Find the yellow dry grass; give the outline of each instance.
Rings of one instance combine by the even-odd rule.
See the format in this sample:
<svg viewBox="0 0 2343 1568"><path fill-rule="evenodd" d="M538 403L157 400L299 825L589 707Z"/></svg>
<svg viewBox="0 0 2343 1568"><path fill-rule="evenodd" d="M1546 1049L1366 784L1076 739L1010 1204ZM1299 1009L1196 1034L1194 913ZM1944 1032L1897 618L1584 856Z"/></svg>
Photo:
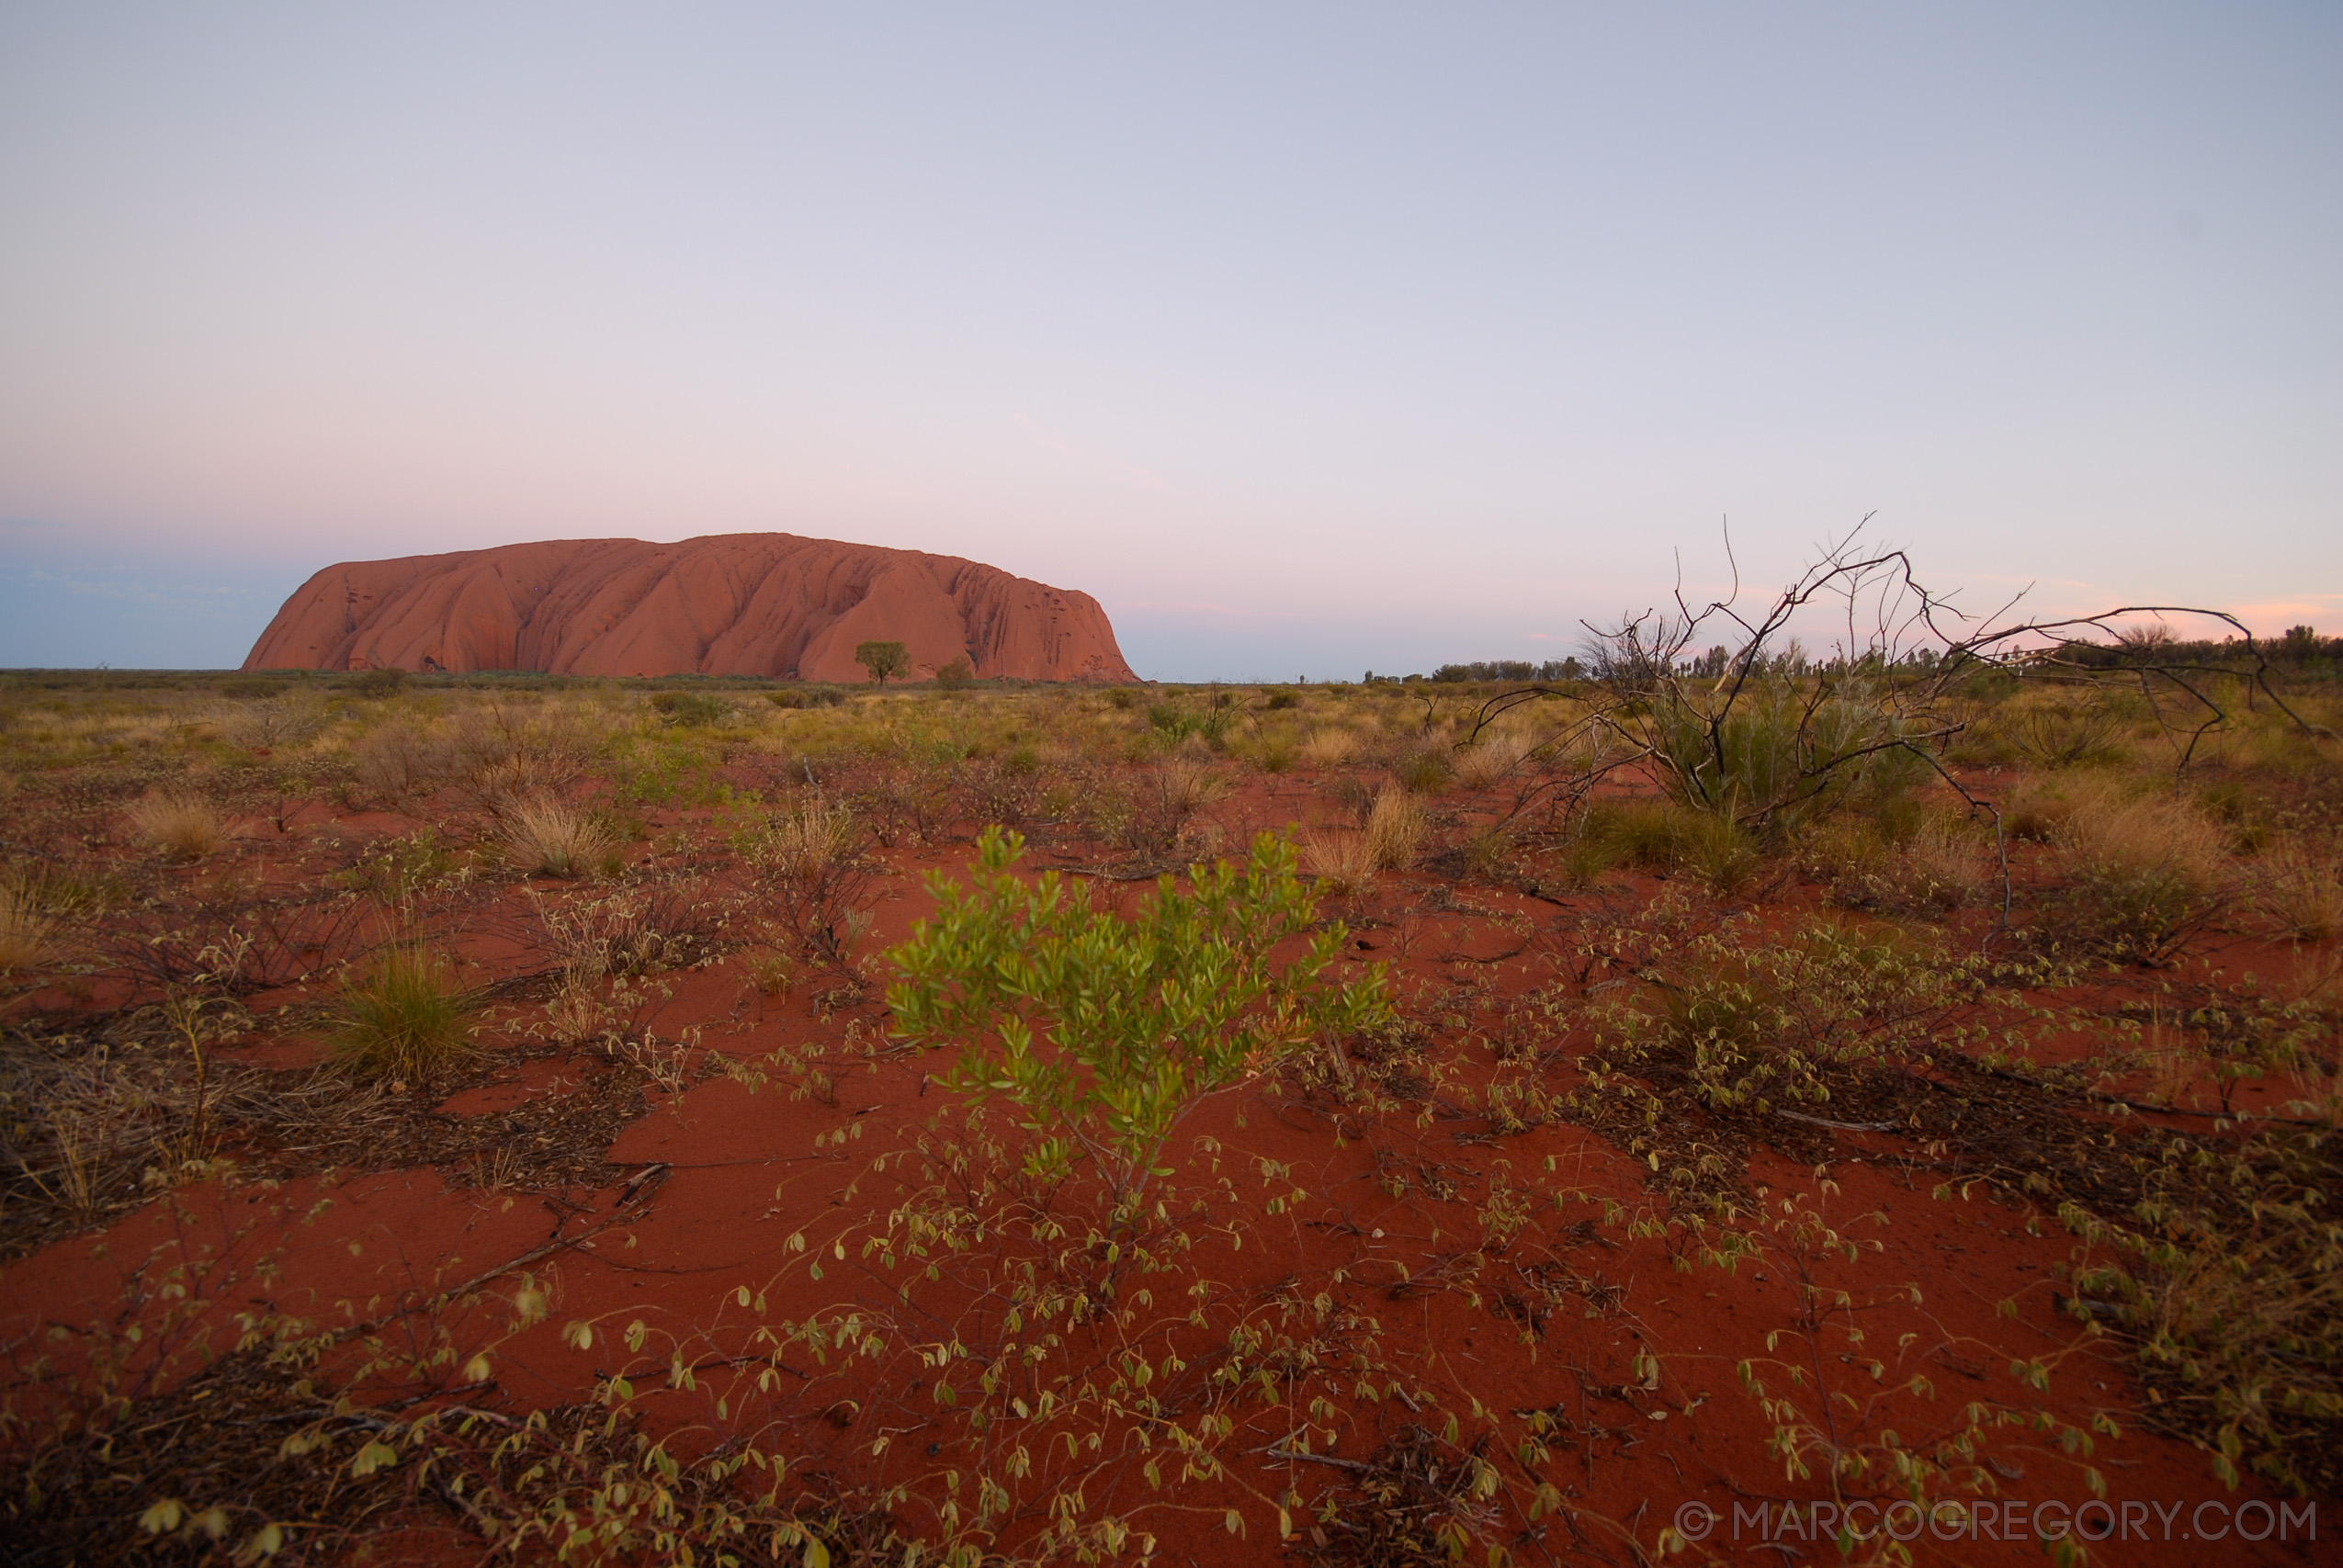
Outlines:
<svg viewBox="0 0 2343 1568"><path fill-rule="evenodd" d="M1223 780L1205 756L1183 751L1167 758L1156 766L1158 783L1165 810L1175 817L1183 817L1217 795L1223 787Z"/></svg>
<svg viewBox="0 0 2343 1568"><path fill-rule="evenodd" d="M0 976L35 969L48 959L57 927L57 920L40 908L33 887L20 876L0 882Z"/></svg>
<svg viewBox="0 0 2343 1568"><path fill-rule="evenodd" d="M2229 838L2221 826L2182 801L2156 794L2123 801L2108 791L2081 795L2050 835L2072 859L2127 873L2164 872L2179 876L2193 887L2209 888L2226 877L2231 863Z"/></svg>
<svg viewBox="0 0 2343 1568"><path fill-rule="evenodd" d="M233 834L229 821L209 802L192 794L172 793L150 795L131 806L126 816L134 833L170 859L187 861L205 859L225 846Z"/></svg>
<svg viewBox="0 0 2343 1568"><path fill-rule="evenodd" d="M1467 788L1484 789L1510 776L1534 748L1534 737L1513 728L1500 728L1485 733L1478 742L1457 752L1454 761L1455 778Z"/></svg>
<svg viewBox="0 0 2343 1568"><path fill-rule="evenodd" d="M768 821L743 840L743 847L753 863L770 874L809 882L828 866L849 855L855 839L852 810L843 803L832 804L816 797Z"/></svg>
<svg viewBox="0 0 2343 1568"><path fill-rule="evenodd" d="M1364 834L1373 863L1380 869L1402 870L1413 863L1428 823L1422 808L1404 788L1387 784L1378 793L1368 814Z"/></svg>
<svg viewBox="0 0 2343 1568"><path fill-rule="evenodd" d="M1320 768L1340 765L1355 756L1359 749L1359 738L1350 729L1328 727L1313 730L1305 738L1299 749L1301 757L1308 765Z"/></svg>
<svg viewBox="0 0 2343 1568"><path fill-rule="evenodd" d="M1933 818L1918 829L1900 851L1902 872L1907 884L1923 900L1954 908L1974 902L1983 894L1994 871L1994 856L1985 842L1963 822Z"/></svg>
<svg viewBox="0 0 2343 1568"><path fill-rule="evenodd" d="M567 878L588 874L595 868L616 845L612 834L594 816L571 804L547 795L522 798L506 808L498 826L498 843L507 861L525 872Z"/></svg>
<svg viewBox="0 0 2343 1568"><path fill-rule="evenodd" d="M2298 836L2282 839L2263 856L2251 874L2254 905L2281 934L2313 942L2328 941L2343 931L2343 872L2332 845L2322 846L2308 838Z"/></svg>
<svg viewBox="0 0 2343 1568"><path fill-rule="evenodd" d="M1335 894L1362 892L1374 885L1377 869L1365 832L1358 829L1311 829L1303 831L1299 842L1302 868L1317 881L1321 891Z"/></svg>

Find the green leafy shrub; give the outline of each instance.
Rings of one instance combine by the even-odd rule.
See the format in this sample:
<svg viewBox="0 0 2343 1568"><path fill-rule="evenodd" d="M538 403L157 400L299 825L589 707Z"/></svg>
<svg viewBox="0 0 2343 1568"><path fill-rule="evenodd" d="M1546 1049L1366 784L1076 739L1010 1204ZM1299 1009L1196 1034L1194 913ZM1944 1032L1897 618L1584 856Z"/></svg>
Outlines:
<svg viewBox="0 0 2343 1568"><path fill-rule="evenodd" d="M1380 971L1347 985L1320 979L1348 934L1340 924L1314 932L1301 954L1282 962L1272 956L1278 944L1311 931L1317 912L1286 841L1262 835L1241 871L1225 863L1192 870L1188 893L1167 875L1130 919L1092 907L1086 885L1068 886L1053 872L1029 884L1014 873L1023 838L991 828L979 840L969 884L932 877L937 912L889 956L902 978L888 994L900 1038L920 1046L960 1048L948 1084L972 1099L1005 1094L1022 1110L1035 1171L1054 1176L1085 1161L1109 1186L1120 1213L1136 1205L1175 1124L1198 1101L1327 1035L1370 1027L1389 1014Z"/></svg>
<svg viewBox="0 0 2343 1568"><path fill-rule="evenodd" d="M364 1076L407 1080L429 1079L468 1060L474 1051L470 1024L479 1007L478 999L456 982L449 965L438 955L416 945L400 944L385 949L364 976L345 982L335 1010L334 1041L340 1056Z"/></svg>
<svg viewBox="0 0 2343 1568"><path fill-rule="evenodd" d="M783 687L768 692L765 697L775 706L787 709L828 707L843 705L846 700L845 693L834 687L825 686Z"/></svg>
<svg viewBox="0 0 2343 1568"><path fill-rule="evenodd" d="M1174 746L1193 736L1217 750L1226 745L1228 733L1242 714L1232 693L1216 692L1199 707L1177 700L1150 705L1146 713L1150 728L1166 744Z"/></svg>
<svg viewBox="0 0 2343 1568"><path fill-rule="evenodd" d="M730 715L730 705L713 694L688 692L660 692L651 697L651 705L661 716L663 723L679 728L704 728L719 724Z"/></svg>
<svg viewBox="0 0 2343 1568"><path fill-rule="evenodd" d="M347 683L348 688L363 697L379 699L396 696L408 681L408 671L395 667L377 667L362 671Z"/></svg>

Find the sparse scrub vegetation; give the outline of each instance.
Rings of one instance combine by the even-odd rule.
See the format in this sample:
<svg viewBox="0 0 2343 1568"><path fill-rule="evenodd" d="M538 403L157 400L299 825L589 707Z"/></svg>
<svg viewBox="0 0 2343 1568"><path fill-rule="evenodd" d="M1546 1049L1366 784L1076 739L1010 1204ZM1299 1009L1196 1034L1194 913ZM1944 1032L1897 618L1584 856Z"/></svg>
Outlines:
<svg viewBox="0 0 2343 1568"><path fill-rule="evenodd" d="M2116 639L2107 625L1969 626L1924 599L1894 556L1838 557L1771 607L1681 605L1596 637L1574 661L1347 686L1054 689L945 679L855 686L490 677L170 679L0 676L0 776L16 780L0 914L0 1244L17 1295L0 1455L10 1549L31 1561L343 1561L370 1531L379 1554L1023 1564L1228 1550L1319 1564L1667 1556L1675 1506L1774 1495L1789 1463L1836 1503L2089 1495L2090 1476L2192 1476L2230 1502L2329 1495L2341 1479L2332 1141L2343 1094L2337 701L2319 659ZM102 1244L132 1280L119 1314L72 1305ZM190 855L149 825L177 797L208 812L218 837ZM1819 603L1859 640L1800 648L1791 620Z"/></svg>

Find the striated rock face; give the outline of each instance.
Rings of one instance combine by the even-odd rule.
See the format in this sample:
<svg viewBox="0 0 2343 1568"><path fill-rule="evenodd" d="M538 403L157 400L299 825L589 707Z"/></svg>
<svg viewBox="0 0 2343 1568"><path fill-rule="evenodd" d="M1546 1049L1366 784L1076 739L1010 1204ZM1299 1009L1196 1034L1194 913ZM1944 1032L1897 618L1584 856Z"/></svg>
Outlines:
<svg viewBox="0 0 2343 1568"><path fill-rule="evenodd" d="M978 675L1058 681L1133 681L1104 610L1088 594L1043 585L968 559L775 534L740 534L660 544L624 539L557 541L333 566L316 574L286 602L247 657L243 669L396 667L413 671L526 670L594 675L737 674L834 682L867 681L853 652L863 640L903 641L918 677L965 657Z"/></svg>

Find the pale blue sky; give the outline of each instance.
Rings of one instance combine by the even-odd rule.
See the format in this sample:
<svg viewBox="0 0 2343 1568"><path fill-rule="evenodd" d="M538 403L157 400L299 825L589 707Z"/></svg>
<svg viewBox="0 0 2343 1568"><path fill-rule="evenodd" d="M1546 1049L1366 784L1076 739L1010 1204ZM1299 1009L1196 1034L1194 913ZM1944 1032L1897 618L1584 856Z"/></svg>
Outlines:
<svg viewBox="0 0 2343 1568"><path fill-rule="evenodd" d="M1567 651L1579 628L1666 592L1679 546L1697 587L1716 574L1721 515L1761 582L1862 515L1981 603L2031 581L2045 611L2176 598L2343 626L2343 6L941 6L52 5L7 0L0 22L0 664L221 665L238 660L285 592L329 561L551 537L775 529L958 553L1098 595L1141 672L1165 678L1326 675Z"/></svg>

